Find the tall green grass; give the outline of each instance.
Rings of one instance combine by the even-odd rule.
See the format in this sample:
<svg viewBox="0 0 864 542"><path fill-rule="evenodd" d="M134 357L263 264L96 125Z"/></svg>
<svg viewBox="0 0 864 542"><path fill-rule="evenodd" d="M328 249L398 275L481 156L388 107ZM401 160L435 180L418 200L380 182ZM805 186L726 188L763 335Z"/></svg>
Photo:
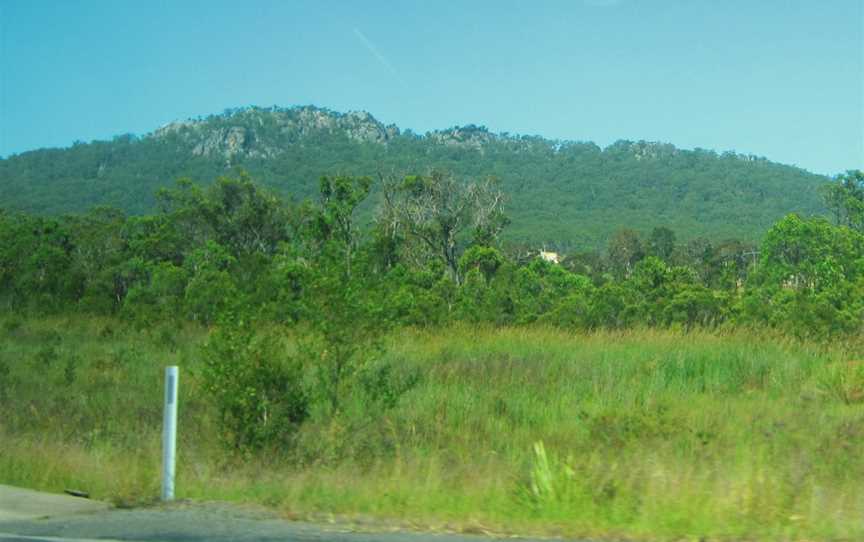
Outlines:
<svg viewBox="0 0 864 542"><path fill-rule="evenodd" d="M74 486L122 504L142 504L158 494L162 366L181 365L181 387L178 496L258 502L273 506L292 516L318 518L322 513L373 519L410 526L573 536L586 535L678 539L689 536L737 539L864 539L864 405L864 366L860 345L814 345L756 333L682 333L646 330L618 333L572 334L548 328L403 330L390 337L386 356L377 363L382 384L351 393L338 416L315 414L300 430L294 448L249 455L230 454L221 446L215 410L199 385L199 344L207 337L204 330L164 328L135 332L107 319L7 320L0 331L0 482L53 490Z"/></svg>

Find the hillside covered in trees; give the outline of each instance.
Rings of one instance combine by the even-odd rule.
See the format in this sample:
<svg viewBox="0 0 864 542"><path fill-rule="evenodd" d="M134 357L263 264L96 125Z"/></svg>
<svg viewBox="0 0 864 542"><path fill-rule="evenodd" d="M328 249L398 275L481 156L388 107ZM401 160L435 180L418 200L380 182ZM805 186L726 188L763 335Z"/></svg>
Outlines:
<svg viewBox="0 0 864 542"><path fill-rule="evenodd" d="M97 205L110 205L139 216L156 210L155 192L182 177L205 183L243 168L262 184L296 200L315 197L321 175L400 175L443 170L465 179L497 178L508 199L507 212L512 224L503 234L508 241L570 250L603 247L622 224L645 233L660 225L672 229L682 241L702 237L718 241L731 238L756 242L772 223L789 212L811 215L825 212L818 191L827 178L753 156L704 150L680 150L670 144L620 141L603 149L594 143L550 140L539 137L492 133L483 127L469 125L420 135L381 123L367 113L342 114L314 107L278 108L251 108L235 109L202 119L173 123L142 137L123 135L110 140L76 144L66 149L42 149L0 159L0 203L8 210L48 215L85 211ZM363 224L371 223L373 209L381 200L380 188L375 187L360 211Z"/></svg>

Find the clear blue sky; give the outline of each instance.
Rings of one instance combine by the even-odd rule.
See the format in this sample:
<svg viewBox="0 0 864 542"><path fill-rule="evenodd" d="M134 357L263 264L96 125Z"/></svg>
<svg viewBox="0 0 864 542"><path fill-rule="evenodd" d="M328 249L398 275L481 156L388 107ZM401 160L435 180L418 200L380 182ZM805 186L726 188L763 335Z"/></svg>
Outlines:
<svg viewBox="0 0 864 542"><path fill-rule="evenodd" d="M366 110L382 121L419 132L471 123L486 125L492 130L608 144L618 139L665 141L681 147L739 151L829 174L864 166L864 0L610 0L520 1L494 0L362 1L80 1L0 0L0 157L40 147L66 146L77 140L105 139L120 133L144 134L170 121L220 112L227 107L314 104L339 111Z"/></svg>

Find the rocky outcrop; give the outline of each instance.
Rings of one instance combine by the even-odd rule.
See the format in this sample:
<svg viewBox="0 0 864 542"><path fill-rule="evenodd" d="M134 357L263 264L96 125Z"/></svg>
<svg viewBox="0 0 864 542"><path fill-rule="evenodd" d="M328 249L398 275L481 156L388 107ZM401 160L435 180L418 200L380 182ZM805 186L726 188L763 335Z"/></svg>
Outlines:
<svg viewBox="0 0 864 542"><path fill-rule="evenodd" d="M225 129L225 128L212 132L208 134L196 144L192 150L193 155L198 156L204 156L221 155L228 157L241 153L255 155L261 154L254 149L250 149L250 142L254 139L254 135L251 137L247 137L247 129L242 127L235 126Z"/></svg>
<svg viewBox="0 0 864 542"><path fill-rule="evenodd" d="M403 133L394 125L384 125L367 112L357 111L342 113L312 106L300 106L288 108L273 107L269 108L253 107L226 110L223 114L168 124L152 133L147 137L160 138L176 138L196 156L224 158L229 165L238 157L249 158L269 158L277 156L289 146L315 141L320 143L320 137L346 138L352 142L386 145L398 137L417 137L435 145L472 149L483 155L490 144L505 143L509 151L517 153L546 148L556 153L582 143L544 139L538 136L523 136L490 132L486 127L472 124L428 132L423 136L415 136L410 130ZM670 144L653 142L620 140L603 150L613 155L631 156L638 160L654 160L677 156L681 151ZM596 145L590 144L594 150L601 150Z"/></svg>
<svg viewBox="0 0 864 542"><path fill-rule="evenodd" d="M486 127L472 124L460 127L456 127L446 130L440 130L427 133L427 138L431 141L441 145L473 148L482 151L484 146L488 143L499 138L496 134L490 133Z"/></svg>
<svg viewBox="0 0 864 542"><path fill-rule="evenodd" d="M176 137L191 147L193 155L210 157L219 156L229 160L236 156L263 158L275 156L287 145L299 143L305 139L319 135L343 136L354 142L364 142L385 145L401 133L395 125L385 126L367 112L336 113L325 109L308 106L291 108L262 108L254 107L230 110L222 114L200 119L172 123L153 132L149 137L160 138Z"/></svg>

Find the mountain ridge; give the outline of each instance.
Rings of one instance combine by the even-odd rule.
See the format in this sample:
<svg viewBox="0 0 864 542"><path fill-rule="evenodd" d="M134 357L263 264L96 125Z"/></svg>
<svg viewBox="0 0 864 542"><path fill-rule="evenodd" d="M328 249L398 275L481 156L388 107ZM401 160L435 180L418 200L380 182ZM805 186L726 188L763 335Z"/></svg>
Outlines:
<svg viewBox="0 0 864 542"><path fill-rule="evenodd" d="M380 121L366 111L337 112L316 106L268 107L248 106L213 115L169 123L142 136L124 135L109 141L82 142L64 149L40 149L0 159L0 207L44 214L84 211L93 205L110 204L132 213L147 213L154 207L153 191L185 176L204 183L242 168L264 184L298 199L315 196L318 176L329 174L375 175L380 172L406 173L441 168L462 177L495 176L511 199L511 240L591 247L605 242L615 228L626 226L643 230L662 225L676 229L683 239L694 237L755 239L774 220L787 213L816 214L824 211L817 191L829 178L753 155L697 149L679 149L670 143L621 140L604 147L588 142L491 132L484 126L470 124L418 134Z"/></svg>
<svg viewBox="0 0 864 542"><path fill-rule="evenodd" d="M672 143L652 140L638 140L620 139L604 147L593 142L573 139L548 138L537 134L523 134L491 131L483 125L473 124L457 125L450 128L432 130L419 134L410 129L401 130L395 123L385 124L366 110L350 110L344 113L312 105L283 107L275 106L268 107L250 106L228 109L221 114L173 121L140 137L161 137L174 132L182 132L206 126L217 119L230 121L246 115L268 114L285 116L295 114L299 117L301 129L304 124L319 129L337 129L345 131L350 139L360 142L384 143L401 135L425 139L439 144L452 145L462 144L477 148L491 140L518 142L543 142L557 149L567 145L580 144L592 144L602 151L617 145L627 144L639 148L636 158L657 157L651 150L662 149L666 152L707 152L748 161L769 161L766 157L750 153L741 153L734 150L719 151L701 148L687 149L678 147ZM820 175L794 165L772 162L813 174ZM287 124L295 124L292 118Z"/></svg>

